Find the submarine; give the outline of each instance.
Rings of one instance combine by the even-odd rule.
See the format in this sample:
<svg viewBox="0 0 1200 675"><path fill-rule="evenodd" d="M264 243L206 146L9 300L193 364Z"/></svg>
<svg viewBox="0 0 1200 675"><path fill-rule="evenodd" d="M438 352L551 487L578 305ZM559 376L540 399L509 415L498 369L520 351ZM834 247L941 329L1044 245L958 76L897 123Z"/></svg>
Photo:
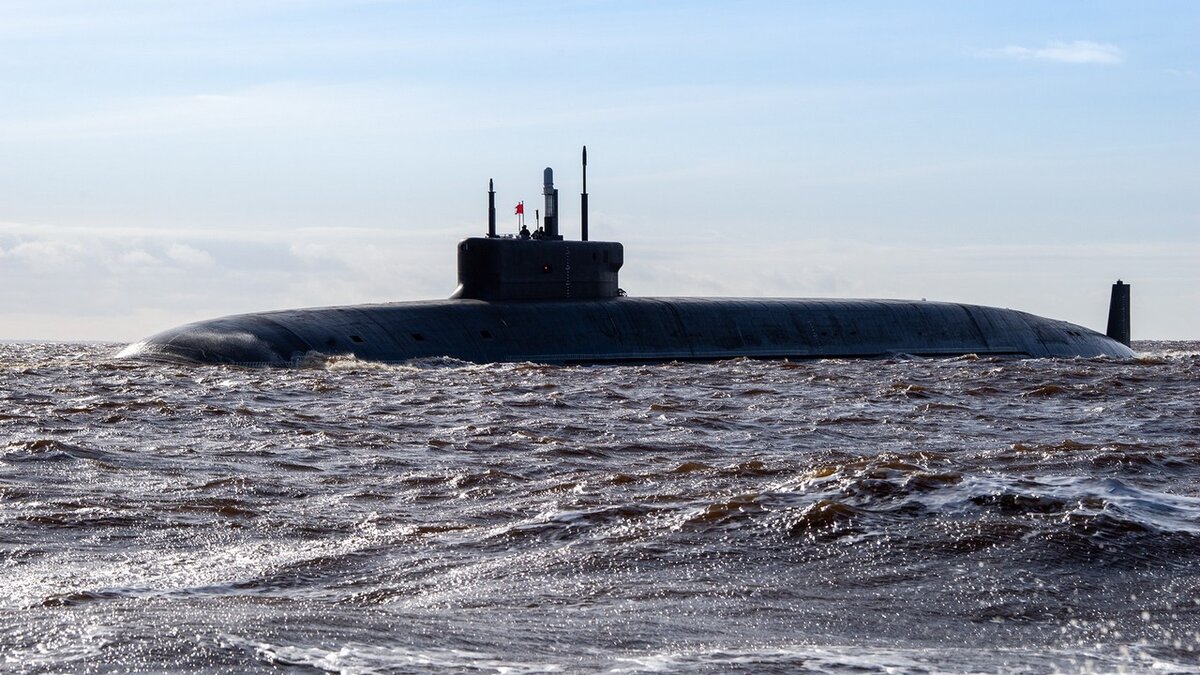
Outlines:
<svg viewBox="0 0 1200 675"><path fill-rule="evenodd" d="M284 310L235 315L192 323L161 332L126 347L117 357L163 362L249 366L300 366L325 357L345 356L373 362L398 363L441 357L475 363L528 362L551 364L589 364L719 360L735 358L778 359L992 356L1027 358L1101 357L1130 358L1130 286L1119 280L1112 287L1107 331L1103 334L1088 328L1011 309L948 302L872 299L630 297L617 285L625 251L621 243L588 240L587 148L583 147L580 240L567 240L559 232L558 194L550 167L543 172L544 210L531 233L522 220L518 234L497 234L494 182L489 180L487 234L462 240L457 247L457 287L448 299Z"/></svg>

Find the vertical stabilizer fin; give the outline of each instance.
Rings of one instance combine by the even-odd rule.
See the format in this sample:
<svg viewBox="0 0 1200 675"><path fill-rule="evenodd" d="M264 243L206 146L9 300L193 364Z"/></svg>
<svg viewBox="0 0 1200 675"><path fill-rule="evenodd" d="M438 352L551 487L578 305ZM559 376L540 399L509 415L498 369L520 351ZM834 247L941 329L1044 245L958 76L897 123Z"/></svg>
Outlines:
<svg viewBox="0 0 1200 675"><path fill-rule="evenodd" d="M1130 305L1130 285L1118 280L1112 287L1108 321L1106 335L1111 338L1127 346L1131 346Z"/></svg>

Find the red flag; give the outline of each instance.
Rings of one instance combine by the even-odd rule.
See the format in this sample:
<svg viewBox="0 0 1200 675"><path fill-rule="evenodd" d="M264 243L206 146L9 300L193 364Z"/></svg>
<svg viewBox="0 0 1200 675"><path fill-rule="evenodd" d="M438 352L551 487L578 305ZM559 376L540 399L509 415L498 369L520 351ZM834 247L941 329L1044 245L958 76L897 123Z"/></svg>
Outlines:
<svg viewBox="0 0 1200 675"><path fill-rule="evenodd" d="M516 204L515 213L517 215L524 215L524 210L523 201Z"/></svg>

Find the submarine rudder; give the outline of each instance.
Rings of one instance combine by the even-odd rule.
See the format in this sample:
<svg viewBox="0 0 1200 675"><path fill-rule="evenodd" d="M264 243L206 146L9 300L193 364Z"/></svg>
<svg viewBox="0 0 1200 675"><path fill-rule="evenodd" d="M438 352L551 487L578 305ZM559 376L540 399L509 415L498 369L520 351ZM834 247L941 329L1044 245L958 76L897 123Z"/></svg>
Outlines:
<svg viewBox="0 0 1200 675"><path fill-rule="evenodd" d="M1112 287L1106 335L1127 347L1131 347L1131 309L1130 286L1119 279Z"/></svg>

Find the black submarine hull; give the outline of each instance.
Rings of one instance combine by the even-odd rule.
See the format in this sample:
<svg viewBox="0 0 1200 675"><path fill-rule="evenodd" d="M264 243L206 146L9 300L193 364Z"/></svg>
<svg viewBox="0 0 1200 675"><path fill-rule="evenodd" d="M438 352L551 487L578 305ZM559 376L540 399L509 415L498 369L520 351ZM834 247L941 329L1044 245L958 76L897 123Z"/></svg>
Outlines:
<svg viewBox="0 0 1200 675"><path fill-rule="evenodd" d="M588 300L497 301L458 299L288 310L232 316L189 324L154 335L123 350L122 357L181 362L254 366L297 366L319 356L351 355L360 360L395 363L442 356L469 362L532 362L556 364L705 361L733 358L864 358L900 355L942 357L968 354L1022 357L1131 357L1134 353L1122 343L1084 327L1015 310L955 303L891 300L689 298L616 298Z"/></svg>

